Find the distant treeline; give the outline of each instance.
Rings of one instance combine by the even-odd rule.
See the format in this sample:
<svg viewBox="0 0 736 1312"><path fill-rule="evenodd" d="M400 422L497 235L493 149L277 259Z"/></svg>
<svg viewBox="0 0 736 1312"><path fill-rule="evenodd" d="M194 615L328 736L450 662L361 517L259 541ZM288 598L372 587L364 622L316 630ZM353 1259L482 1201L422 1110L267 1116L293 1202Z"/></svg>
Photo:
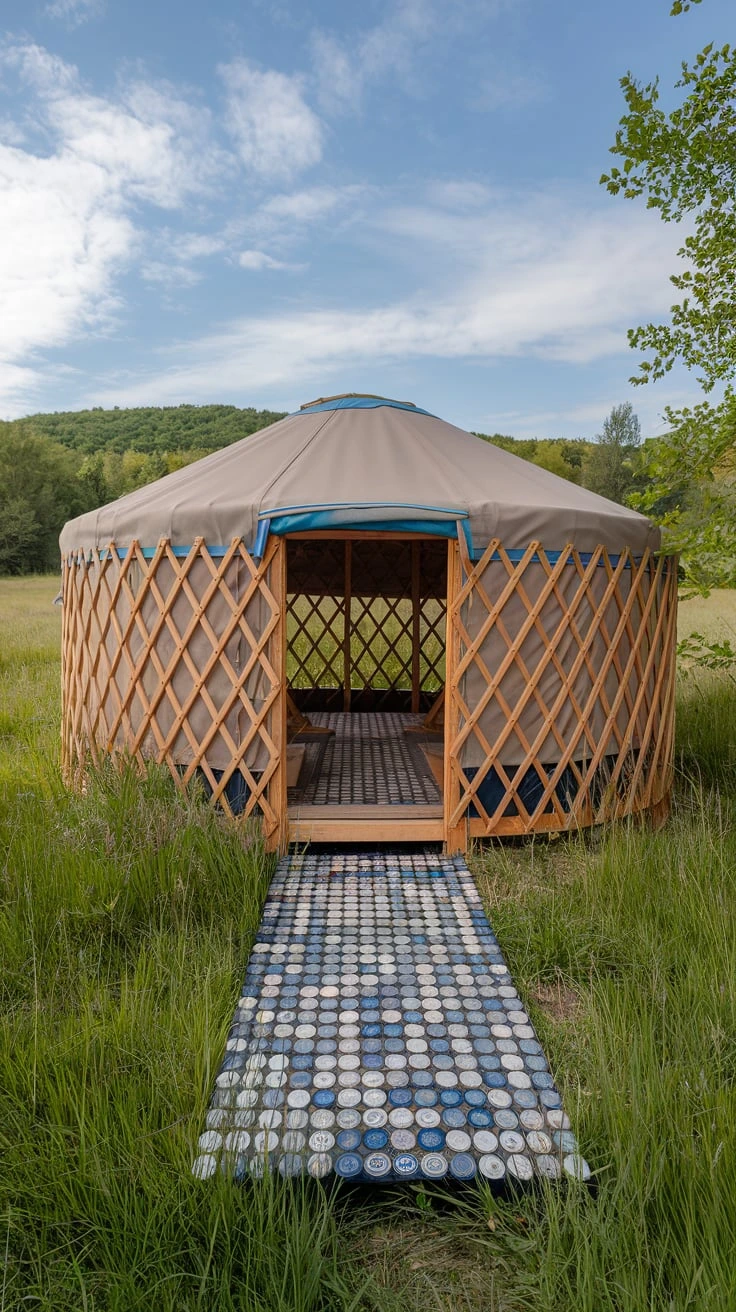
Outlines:
<svg viewBox="0 0 736 1312"><path fill-rule="evenodd" d="M282 418L283 413L221 405L119 409L39 414L0 424L0 575L55 570L59 564L58 535L65 521L159 478ZM584 440L516 439L502 435L477 435L568 480L604 491L587 477L598 444Z"/></svg>
<svg viewBox="0 0 736 1312"><path fill-rule="evenodd" d="M591 452L595 444L591 441L583 439L517 439L499 434L487 435L478 432L476 435L526 460L574 483L585 485L584 473Z"/></svg>

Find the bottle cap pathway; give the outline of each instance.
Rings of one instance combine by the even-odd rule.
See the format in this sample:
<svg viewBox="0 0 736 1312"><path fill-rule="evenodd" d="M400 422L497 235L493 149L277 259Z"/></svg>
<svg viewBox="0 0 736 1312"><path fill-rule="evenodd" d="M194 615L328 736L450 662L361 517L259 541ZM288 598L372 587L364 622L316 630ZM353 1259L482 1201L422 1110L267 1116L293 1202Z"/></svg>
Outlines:
<svg viewBox="0 0 736 1312"><path fill-rule="evenodd" d="M422 855L290 855L280 860L268 896L193 1167L194 1176L205 1179L221 1169L239 1179L277 1169L283 1176L339 1177L377 1184L407 1180L471 1180L477 1176L496 1183L568 1176L589 1179L537 1036L514 986L465 861L428 852Z"/></svg>

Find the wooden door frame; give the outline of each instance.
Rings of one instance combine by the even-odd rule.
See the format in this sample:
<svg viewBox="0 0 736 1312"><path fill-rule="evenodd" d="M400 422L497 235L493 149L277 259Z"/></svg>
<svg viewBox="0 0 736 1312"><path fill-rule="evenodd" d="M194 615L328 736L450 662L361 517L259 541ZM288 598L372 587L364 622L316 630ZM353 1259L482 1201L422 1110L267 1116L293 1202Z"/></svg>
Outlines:
<svg viewBox="0 0 736 1312"><path fill-rule="evenodd" d="M460 713L457 697L457 669L460 657L458 629L455 616L457 600L463 585L463 557L458 539L448 539L448 548L445 659L446 664L445 687L444 751L443 836L444 851L449 854L464 853L467 849L469 835L467 812L454 826L450 826L450 817L455 812L461 797L460 763L453 755L453 745L456 741L460 724Z"/></svg>
<svg viewBox="0 0 736 1312"><path fill-rule="evenodd" d="M368 528L364 531L344 530L314 530L290 533L283 536L280 567L283 572L280 599L282 617L280 663L284 696L279 700L283 704L282 757L277 774L280 782L274 786L280 788L279 803L283 820L278 841L278 852L285 853L290 843L323 842L414 842L446 840L446 806L413 806L399 809L411 811L412 815L396 816L397 806L302 807L299 814L289 815L286 781L286 671L287 645L287 547L290 540L337 540L351 543L372 540L409 542L415 544L426 541L436 542L435 536L404 532L386 532ZM454 559L452 550L458 543L448 540L448 593L450 561ZM417 588L413 580L412 597Z"/></svg>

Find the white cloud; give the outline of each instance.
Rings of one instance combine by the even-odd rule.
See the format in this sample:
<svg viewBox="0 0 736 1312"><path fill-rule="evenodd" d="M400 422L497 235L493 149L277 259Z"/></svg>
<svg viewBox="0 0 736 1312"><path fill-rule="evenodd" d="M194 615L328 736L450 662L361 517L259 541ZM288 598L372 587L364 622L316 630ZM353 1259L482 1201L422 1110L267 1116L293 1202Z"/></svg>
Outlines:
<svg viewBox="0 0 736 1312"><path fill-rule="evenodd" d="M253 249L242 251L238 257L238 262L241 268L254 271L271 270L290 270L299 267L274 258L262 251Z"/></svg>
<svg viewBox="0 0 736 1312"><path fill-rule="evenodd" d="M262 71L245 59L237 59L219 69L227 91L228 129L237 147L239 155L246 168L259 177L271 180L287 180L318 163L321 159L323 146L323 128L319 119L306 103L303 94L303 79L272 70Z"/></svg>
<svg viewBox="0 0 736 1312"><path fill-rule="evenodd" d="M319 102L326 112L355 111L360 107L369 85L391 78L399 82L403 90L418 94L425 94L430 84L419 72L423 60L447 58L447 42L452 36L471 31L477 42L485 24L517 0L455 0L449 5L441 0L395 0L385 6L385 17L378 23L351 37L349 44L327 31L319 30L311 36L313 72ZM501 67L495 73L496 94L506 105L520 96L525 100L530 97L533 79L519 73L507 76ZM488 67L489 55L484 51L484 64Z"/></svg>
<svg viewBox="0 0 736 1312"><path fill-rule="evenodd" d="M85 90L75 68L37 45L7 45L0 52L0 65L17 72L24 86L36 95L36 108L48 135L61 153L102 169L118 189L125 188L128 199L141 199L163 207L177 207L188 196L206 189L223 164L223 154L211 142L209 112L190 105L169 86L155 87L138 80L125 84L116 99L92 95Z"/></svg>
<svg viewBox="0 0 736 1312"><path fill-rule="evenodd" d="M318 240L325 221L329 218L331 232L335 232L338 226L348 223L353 226L360 221L361 209L356 203L372 191L369 187L349 184L343 187L321 186L290 192L277 193L257 206L247 217L232 221L225 228L226 238L234 248L246 242L249 248L267 249L280 259L292 254L294 248L311 236L310 228Z"/></svg>
<svg viewBox="0 0 736 1312"><path fill-rule="evenodd" d="M468 211L429 206L388 209L374 218L385 243L392 236L400 258L412 247L420 290L401 299L371 307L321 308L237 319L218 330L166 353L159 373L121 392L110 391L95 399L135 402L238 395L326 375L349 364L396 363L422 358L489 361L522 356L581 365L627 351L625 332L627 324L666 310L670 299L669 273L674 253L655 217L646 213L614 214L606 209L589 210L549 194L530 198L487 196L486 207L479 207L476 192Z"/></svg>
<svg viewBox="0 0 736 1312"><path fill-rule="evenodd" d="M320 102L327 111L354 110L359 107L367 85L391 75L398 75L404 84L410 80L414 64L420 51L426 48L438 28L437 6L433 0L400 0L389 6L384 21L352 38L349 46L329 33L318 31L312 37L313 64Z"/></svg>
<svg viewBox="0 0 736 1312"><path fill-rule="evenodd" d="M202 275L187 264L149 260L141 265L141 274L145 282L173 287L190 288L197 285L202 280Z"/></svg>
<svg viewBox="0 0 736 1312"><path fill-rule="evenodd" d="M42 385L45 379L41 372L31 367L18 365L3 359L0 353L0 419L8 419L26 413L28 409L28 397L32 396Z"/></svg>
<svg viewBox="0 0 736 1312"><path fill-rule="evenodd" d="M48 16L64 21L68 27L74 28L102 14L105 9L105 0L53 0L46 7L45 12Z"/></svg>
<svg viewBox="0 0 736 1312"><path fill-rule="evenodd" d="M338 188L330 186L321 186L292 193L275 195L260 207L259 216L268 220L281 222L285 221L300 224L310 223L325 216L347 200L355 198L363 189L357 186Z"/></svg>
<svg viewBox="0 0 736 1312"><path fill-rule="evenodd" d="M139 81L123 88L116 99L90 95L81 84L76 69L36 45L7 43L0 47L0 68L18 77L42 140L36 145L0 144L0 298L4 308L0 321L0 396L37 386L37 370L17 367L41 348L59 347L78 334L106 329L119 306L115 289L116 278L138 252L142 243L134 221L135 206L141 201L172 209L206 186L218 164L217 151L208 149L208 119L165 88L149 87ZM188 160L198 158L198 170L193 172ZM157 276L151 266L146 276Z"/></svg>
<svg viewBox="0 0 736 1312"><path fill-rule="evenodd" d="M226 245L224 239L220 236L201 233L190 233L172 234L165 234L168 248L181 260L192 260L210 257L223 251Z"/></svg>
<svg viewBox="0 0 736 1312"><path fill-rule="evenodd" d="M112 276L135 247L135 230L112 191L108 174L100 166L62 152L44 158L9 147L0 147L0 295L4 311L0 319L0 359L19 360L39 347L60 345L72 332L103 322L113 308Z"/></svg>

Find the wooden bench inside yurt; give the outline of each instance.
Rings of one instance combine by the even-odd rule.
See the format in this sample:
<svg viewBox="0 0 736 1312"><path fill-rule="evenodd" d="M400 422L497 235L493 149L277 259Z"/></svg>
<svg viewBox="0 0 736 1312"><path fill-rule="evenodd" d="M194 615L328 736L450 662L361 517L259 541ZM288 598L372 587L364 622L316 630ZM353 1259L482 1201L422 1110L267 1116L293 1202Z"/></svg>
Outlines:
<svg viewBox="0 0 736 1312"><path fill-rule="evenodd" d="M68 782L80 785L89 765L110 754L163 762L181 787L199 779L224 811L260 822L267 845L284 851L290 842L442 841L447 851L463 851L472 838L567 830L635 813L664 816L672 780L677 572L675 559L660 553L659 532L645 517L582 489L406 402L349 394L313 402L273 425L66 525L61 540L63 563L63 763Z"/></svg>

